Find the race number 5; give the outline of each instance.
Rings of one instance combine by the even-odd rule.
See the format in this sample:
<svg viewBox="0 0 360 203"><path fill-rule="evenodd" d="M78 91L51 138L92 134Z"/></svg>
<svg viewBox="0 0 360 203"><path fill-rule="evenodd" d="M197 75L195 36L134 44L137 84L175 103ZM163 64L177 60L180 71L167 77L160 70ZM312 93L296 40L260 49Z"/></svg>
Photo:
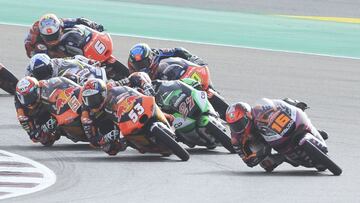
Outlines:
<svg viewBox="0 0 360 203"><path fill-rule="evenodd" d="M141 105L140 103L137 103L134 107L129 113L129 116L133 123L136 123L138 121L139 117L140 116L144 113L144 109Z"/></svg>
<svg viewBox="0 0 360 203"><path fill-rule="evenodd" d="M283 113L281 113L275 120L271 126L271 128L275 131L280 134L284 129L290 121L291 120L288 116Z"/></svg>
<svg viewBox="0 0 360 203"><path fill-rule="evenodd" d="M95 50L99 53L97 54L103 54L106 49L106 47L103 43L98 40L97 40L94 46Z"/></svg>

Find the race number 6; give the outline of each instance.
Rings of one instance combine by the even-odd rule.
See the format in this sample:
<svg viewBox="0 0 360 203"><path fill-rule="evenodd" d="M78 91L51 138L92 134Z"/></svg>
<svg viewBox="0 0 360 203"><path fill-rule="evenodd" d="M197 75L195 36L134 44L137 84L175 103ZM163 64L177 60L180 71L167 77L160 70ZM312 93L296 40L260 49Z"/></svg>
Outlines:
<svg viewBox="0 0 360 203"><path fill-rule="evenodd" d="M106 49L106 47L103 43L98 40L97 40L94 46L95 50L99 53L97 54L103 54Z"/></svg>

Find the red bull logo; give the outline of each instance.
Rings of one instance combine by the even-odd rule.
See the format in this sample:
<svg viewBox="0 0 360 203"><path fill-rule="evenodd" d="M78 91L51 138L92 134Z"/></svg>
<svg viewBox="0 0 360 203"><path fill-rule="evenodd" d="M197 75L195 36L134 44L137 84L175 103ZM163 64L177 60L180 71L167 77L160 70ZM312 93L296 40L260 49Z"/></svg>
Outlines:
<svg viewBox="0 0 360 203"><path fill-rule="evenodd" d="M133 108L136 98L136 96L132 96L128 97L124 99L119 101L118 104L117 112L117 116L120 117L131 110Z"/></svg>
<svg viewBox="0 0 360 203"><path fill-rule="evenodd" d="M76 87L71 87L64 90L60 90L60 93L56 96L55 106L58 114L60 111L64 106L64 105L68 103L75 90Z"/></svg>

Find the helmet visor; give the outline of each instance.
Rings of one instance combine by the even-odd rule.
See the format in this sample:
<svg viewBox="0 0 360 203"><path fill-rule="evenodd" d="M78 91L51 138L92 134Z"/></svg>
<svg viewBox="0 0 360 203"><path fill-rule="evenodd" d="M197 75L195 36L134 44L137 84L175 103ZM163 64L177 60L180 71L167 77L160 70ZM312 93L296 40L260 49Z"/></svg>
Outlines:
<svg viewBox="0 0 360 203"><path fill-rule="evenodd" d="M21 104L27 107L30 107L34 105L37 101L39 97L38 98L38 93L37 95L35 90L34 92L32 92L28 94L17 94L17 96Z"/></svg>
<svg viewBox="0 0 360 203"><path fill-rule="evenodd" d="M229 123L229 125L232 133L233 132L240 134L244 133L246 128L247 128L249 124L249 120L248 118L244 116L245 117L243 117L237 121L233 123Z"/></svg>
<svg viewBox="0 0 360 203"><path fill-rule="evenodd" d="M135 70L143 72L143 70L149 69L151 64L150 59L151 58L144 58L143 60L139 61L135 61L133 62L133 66L135 69Z"/></svg>
<svg viewBox="0 0 360 203"><path fill-rule="evenodd" d="M49 65L40 67L33 70L33 73L32 73L35 78L39 80L43 80L48 79L52 77L52 67L49 63Z"/></svg>
<svg viewBox="0 0 360 203"><path fill-rule="evenodd" d="M48 44L52 45L53 44L57 44L59 42L60 38L61 29L58 30L58 31L54 33L49 35L41 34L42 39Z"/></svg>
<svg viewBox="0 0 360 203"><path fill-rule="evenodd" d="M85 90L82 95L84 104L88 107L92 109L99 108L101 105L104 99L100 92L96 90Z"/></svg>

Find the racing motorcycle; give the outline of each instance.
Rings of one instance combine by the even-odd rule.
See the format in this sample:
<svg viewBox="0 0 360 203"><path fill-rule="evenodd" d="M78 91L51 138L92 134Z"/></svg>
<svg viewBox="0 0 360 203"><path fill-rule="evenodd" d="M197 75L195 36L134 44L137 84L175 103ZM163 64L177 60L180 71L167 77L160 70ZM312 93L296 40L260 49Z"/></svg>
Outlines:
<svg viewBox="0 0 360 203"><path fill-rule="evenodd" d="M113 112L116 116L118 121L117 124L128 144L130 146L136 149L141 153L149 152L152 153L159 153L165 156L171 155L172 153L179 157L182 161L186 161L190 158L188 152L181 147L175 140L175 134L170 130L170 126L160 108L156 105L154 97L144 95L131 90L124 94L121 94L117 104L117 111ZM132 89L128 87L122 87L126 88ZM136 92L136 94L132 93Z"/></svg>
<svg viewBox="0 0 360 203"><path fill-rule="evenodd" d="M51 58L55 58L71 57L77 55L82 55L87 58L95 60L100 62L102 66L104 66L107 74L110 79L118 80L128 76L129 75L129 71L127 67L119 61L112 55L113 51L113 43L111 38L109 34L97 31L89 27L82 25L77 25L72 28L68 28L64 30L64 33L60 39L60 43L55 50L49 50L43 45L39 48L40 52L44 52L48 54Z"/></svg>
<svg viewBox="0 0 360 203"><path fill-rule="evenodd" d="M102 80L106 82L107 81L107 77L105 69L101 67L97 67L87 65L83 67L75 66L68 68L65 70L61 72L59 76L65 77L82 86L87 80L93 78L97 78Z"/></svg>
<svg viewBox="0 0 360 203"><path fill-rule="evenodd" d="M283 112L278 115L273 124L269 125L275 130L269 133L268 129L266 135L254 134L245 145L245 150L247 153L256 152L256 157L265 157L271 153L272 148L285 157L285 161L295 167L302 166L309 168L315 168L319 171L323 171L327 169L335 175L339 175L342 173L342 169L328 156L328 148L325 142L321 137L321 135L315 135L311 133L310 127L307 123L311 121L303 114L297 114L295 120ZM281 134L283 129L289 129L288 133ZM301 122L305 124L296 125Z"/></svg>
<svg viewBox="0 0 360 203"><path fill-rule="evenodd" d="M229 137L226 132L226 128L222 123L218 115L210 103L207 98L206 92L198 90L189 85L195 85L199 83L189 78L185 78L183 81L177 80L168 81L156 80L152 82L152 87L154 87L155 97L157 103L164 112L172 114L174 118L172 125L175 129L176 134L178 139L187 145L192 148L196 145L205 146L210 149L212 149L219 145L223 145L226 149L232 153L235 153ZM143 85L144 88L149 85Z"/></svg>
<svg viewBox="0 0 360 203"><path fill-rule="evenodd" d="M210 102L223 120L225 120L225 114L226 110L229 106L222 96L220 96L218 92L214 90L214 89L211 83L210 74L208 66L200 66L184 59L176 57L172 57L161 60L159 66L159 70L155 74L155 79L166 80L177 80L186 78L190 78L195 80L200 83L203 91L205 91Z"/></svg>
<svg viewBox="0 0 360 203"><path fill-rule="evenodd" d="M50 133L55 136L64 136L73 141L74 142L82 141L85 142L89 142L83 130L80 119L80 113L79 111L82 104L81 94L80 96L81 87L77 84L71 81L66 78L60 77L55 77L46 81L49 83L55 84L61 82L58 80L68 80L68 85L64 85L61 87L54 87L54 85L49 85L49 88L46 88L43 94L50 95L48 98L48 111L50 112L49 119L42 127L42 131L46 133Z"/></svg>

